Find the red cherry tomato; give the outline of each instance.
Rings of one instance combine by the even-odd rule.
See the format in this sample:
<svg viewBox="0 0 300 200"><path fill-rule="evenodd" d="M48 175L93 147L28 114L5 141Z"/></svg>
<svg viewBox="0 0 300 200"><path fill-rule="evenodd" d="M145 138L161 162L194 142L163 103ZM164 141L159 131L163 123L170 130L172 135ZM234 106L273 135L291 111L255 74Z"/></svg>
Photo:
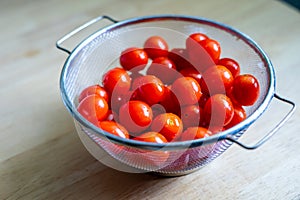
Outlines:
<svg viewBox="0 0 300 200"><path fill-rule="evenodd" d="M177 71L176 72L176 67L173 61L166 57L158 57L154 59L152 63L149 67L147 71L148 76L149 75L153 75L157 77L165 84L169 84L173 82L178 76L179 75Z"/></svg>
<svg viewBox="0 0 300 200"><path fill-rule="evenodd" d="M129 101L120 107L119 114L119 120L122 125L131 133L139 133L142 131L147 129L150 125L152 121L153 115L152 110L149 106L149 105L144 102L136 100L132 100L134 101Z"/></svg>
<svg viewBox="0 0 300 200"><path fill-rule="evenodd" d="M211 40L204 34L200 33L194 33L187 38L186 42L186 46L188 54L189 61L197 70L201 72L205 71L208 67L215 65L215 61L211 55L209 48L203 45L207 40Z"/></svg>
<svg viewBox="0 0 300 200"><path fill-rule="evenodd" d="M153 121L151 125L151 130L157 132L161 133L169 142L174 140L180 137L180 135L183 129L183 125L181 119L176 115L172 113L163 113L165 114L158 115Z"/></svg>
<svg viewBox="0 0 300 200"><path fill-rule="evenodd" d="M131 81L130 77L126 71L124 69L120 68L113 68L105 73L103 76L102 81L103 86L107 92L108 92L111 96L113 92L122 93L127 93L129 90L131 85Z"/></svg>
<svg viewBox="0 0 300 200"><path fill-rule="evenodd" d="M175 114L179 114L180 112L180 105L179 101L176 96L173 92L169 86L165 86L164 92L164 96L162 100L159 102L164 108L166 112L174 113Z"/></svg>
<svg viewBox="0 0 300 200"><path fill-rule="evenodd" d="M232 74L234 78L238 75L240 74L240 67L237 61L234 60L230 58L223 58L218 61L218 65L222 65L226 67L228 69L229 69Z"/></svg>
<svg viewBox="0 0 300 200"><path fill-rule="evenodd" d="M215 65L215 63L205 49L200 45L195 49L191 50L188 51L189 55L189 61L192 65L196 69L201 72L205 71L208 68L214 65Z"/></svg>
<svg viewBox="0 0 300 200"><path fill-rule="evenodd" d="M181 106L196 104L200 98L202 94L200 86L197 81L193 78L189 77L183 77L179 78L175 81L174 82L171 87L172 92L173 92L179 101Z"/></svg>
<svg viewBox="0 0 300 200"><path fill-rule="evenodd" d="M200 42L200 43L203 47L208 53L211 57L215 64L216 63L217 63L220 57L221 53L221 48L219 42L215 41L217 40L209 39L207 39Z"/></svg>
<svg viewBox="0 0 300 200"><path fill-rule="evenodd" d="M183 76L187 77L191 77L195 79L199 84L201 83L202 75L202 73L201 73L194 68L185 68L180 71L180 72Z"/></svg>
<svg viewBox="0 0 300 200"><path fill-rule="evenodd" d="M228 96L229 97L231 101L234 106L237 105L237 106L241 106L239 102L236 101L234 96L233 95L233 86L228 90L226 92L226 96Z"/></svg>
<svg viewBox="0 0 300 200"><path fill-rule="evenodd" d="M232 93L234 97L234 98L240 105L247 106L253 105L257 100L259 96L260 88L258 80L252 75L248 74L243 74L245 75L240 75L235 78L233 84L233 88Z"/></svg>
<svg viewBox="0 0 300 200"><path fill-rule="evenodd" d="M209 39L208 36L202 33L194 33L190 35L186 40L186 48L188 49L192 49L197 45L201 43L199 42L205 41L203 40Z"/></svg>
<svg viewBox="0 0 300 200"><path fill-rule="evenodd" d="M103 121L99 123L99 127L104 130L112 134L120 137L123 138L129 139L129 134L127 130L121 125L120 124L113 121Z"/></svg>
<svg viewBox="0 0 300 200"><path fill-rule="evenodd" d="M228 129L236 125L245 120L247 116L246 117L246 112L243 108L242 106L235 105L234 108L234 115L232 119L228 125L227 124L225 128Z"/></svg>
<svg viewBox="0 0 300 200"><path fill-rule="evenodd" d="M142 49L140 49L136 47L132 47L125 50L121 53L120 59L120 63L122 67L126 70L142 70L147 65L148 61L148 56L146 52Z"/></svg>
<svg viewBox="0 0 300 200"><path fill-rule="evenodd" d="M190 105L183 107L181 110L181 121L182 119L184 129L188 128L189 127L193 127L198 126L202 123L204 119L203 118L203 113L204 115L203 109L198 106L200 105Z"/></svg>
<svg viewBox="0 0 300 200"><path fill-rule="evenodd" d="M226 94L226 90L227 92L232 86L234 78L233 77L230 71L225 67L221 65L216 65L207 69L203 74L203 78L201 84L204 93L212 95L215 94L219 93Z"/></svg>
<svg viewBox="0 0 300 200"><path fill-rule="evenodd" d="M168 45L167 43L162 37L158 36L152 36L147 39L144 44L144 49L147 53L149 57L153 59L157 57L166 57L168 54Z"/></svg>
<svg viewBox="0 0 300 200"><path fill-rule="evenodd" d="M168 142L166 138L161 134L157 132L148 132L144 133L132 139L145 142L162 143L166 143Z"/></svg>
<svg viewBox="0 0 300 200"><path fill-rule="evenodd" d="M132 85L132 89L135 90L137 90L137 94L139 98L147 103L147 104L152 105L157 103L162 100L162 99L164 95L164 85L161 81L161 80L156 77L152 75L144 75L146 76L139 77L135 79Z"/></svg>
<svg viewBox="0 0 300 200"><path fill-rule="evenodd" d="M202 139L200 138L208 137L212 135L212 132L209 130L203 127L191 127L189 128L188 128L182 133L181 138L182 141L197 139Z"/></svg>
<svg viewBox="0 0 300 200"><path fill-rule="evenodd" d="M205 120L209 126L220 127L226 126L231 120L233 118L234 112L234 108L231 101L226 95L222 94L216 94L212 96L211 96L206 103L204 109L204 114Z"/></svg>
<svg viewBox="0 0 300 200"><path fill-rule="evenodd" d="M109 100L109 96L105 89L99 85L94 85L90 86L84 89L80 94L78 98L78 102L80 102L86 97L90 95L97 95L103 98L108 102Z"/></svg>
<svg viewBox="0 0 300 200"><path fill-rule="evenodd" d="M90 95L83 99L79 104L77 108L78 112L85 118L92 123L96 125L97 125L98 121L102 121L102 120L106 119L108 111L108 105L105 99L97 95Z"/></svg>
<svg viewBox="0 0 300 200"><path fill-rule="evenodd" d="M174 48L168 53L168 57L175 63L176 67L177 70L179 71L186 68L193 68L193 65L189 62L188 53L186 49L180 48Z"/></svg>

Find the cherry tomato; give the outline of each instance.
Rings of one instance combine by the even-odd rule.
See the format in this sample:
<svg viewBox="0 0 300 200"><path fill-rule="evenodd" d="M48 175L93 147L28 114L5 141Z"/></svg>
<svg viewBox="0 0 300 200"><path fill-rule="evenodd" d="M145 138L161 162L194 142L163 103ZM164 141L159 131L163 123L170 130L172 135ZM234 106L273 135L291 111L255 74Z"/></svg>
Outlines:
<svg viewBox="0 0 300 200"><path fill-rule="evenodd" d="M122 125L131 133L139 133L142 131L147 129L150 125L152 121L153 115L152 110L149 106L149 105L142 101L134 100L133 101L129 101L120 107L119 114L119 120Z"/></svg>
<svg viewBox="0 0 300 200"><path fill-rule="evenodd" d="M210 56L206 51L201 45L198 45L197 49L195 50L189 50L189 60L194 67L196 69L201 72L205 71L208 68L214 65L215 65L215 63Z"/></svg>
<svg viewBox="0 0 300 200"><path fill-rule="evenodd" d="M232 74L234 78L238 75L240 74L240 67L237 61L234 60L230 58L223 58L218 61L218 65L222 65L226 67L228 69L229 69Z"/></svg>
<svg viewBox="0 0 300 200"><path fill-rule="evenodd" d="M171 113L178 114L180 113L180 105L179 101L176 96L171 89L170 86L165 86L164 93L164 95L163 99L158 103L163 106L166 111Z"/></svg>
<svg viewBox="0 0 300 200"><path fill-rule="evenodd" d="M145 41L144 45L144 49L147 53L150 58L153 59L157 57L164 57L168 56L168 45L167 43L162 37L158 36L151 36Z"/></svg>
<svg viewBox="0 0 300 200"><path fill-rule="evenodd" d="M102 121L99 123L99 127L105 131L106 131L112 134L120 137L123 138L129 139L129 134L128 132L123 126L116 122L112 121Z"/></svg>
<svg viewBox="0 0 300 200"><path fill-rule="evenodd" d="M139 98L147 103L147 104L152 105L157 103L162 100L162 99L164 95L164 85L161 81L161 80L156 77L152 75L144 75L146 76L139 77L135 79L132 85L132 89L135 90L137 90L137 94Z"/></svg>
<svg viewBox="0 0 300 200"><path fill-rule="evenodd" d="M202 108L197 105L187 105L189 106L184 106L181 110L181 121L182 119L184 129L188 128L189 127L199 126L199 125L203 123L201 122L205 119L203 119L203 115L204 113Z"/></svg>
<svg viewBox="0 0 300 200"><path fill-rule="evenodd" d="M221 48L219 42L215 41L217 40L209 39L207 39L200 42L200 43L203 47L208 53L211 57L215 64L216 63L217 63L220 57L221 53Z"/></svg>
<svg viewBox="0 0 300 200"><path fill-rule="evenodd" d="M234 108L230 99L226 95L222 94L215 94L209 98L204 107L204 114L205 120L209 126L221 127L225 126L230 122L233 117L234 113Z"/></svg>
<svg viewBox="0 0 300 200"><path fill-rule="evenodd" d="M177 70L179 71L186 68L193 68L193 65L189 62L188 53L186 49L180 48L174 48L168 53L168 57L175 63L176 67Z"/></svg>
<svg viewBox="0 0 300 200"><path fill-rule="evenodd" d="M142 70L147 65L148 61L148 56L146 52L142 49L140 49L136 47L132 47L125 50L121 53L120 59L120 63L122 67L126 70Z"/></svg>
<svg viewBox="0 0 300 200"><path fill-rule="evenodd" d="M214 60L211 56L209 50L208 52L207 47L205 47L201 44L205 44L206 39L207 40L211 40L204 34L200 33L194 33L189 36L186 41L186 46L188 54L189 61L197 70L201 72L205 71L208 67L215 65L215 61Z"/></svg>
<svg viewBox="0 0 300 200"><path fill-rule="evenodd" d="M215 94L219 93L226 94L226 91L230 89L232 86L234 78L233 77L230 71L225 67L221 65L216 65L207 69L203 74L203 78L201 84L204 93L212 95Z"/></svg>
<svg viewBox="0 0 300 200"><path fill-rule="evenodd" d="M200 86L197 81L193 78L189 77L182 77L180 78L179 78L172 84L171 89L174 93L179 101L181 106L188 105L196 104L200 98L202 94Z"/></svg>
<svg viewBox="0 0 300 200"><path fill-rule="evenodd" d="M84 89L80 94L78 98L78 102L80 102L86 97L90 95L94 95L94 94L104 98L108 103L109 99L109 96L105 89L99 85L93 85L91 86L90 86Z"/></svg>
<svg viewBox="0 0 300 200"><path fill-rule="evenodd" d="M231 101L234 106L237 105L237 106L241 106L239 102L236 101L234 96L233 93L233 86L228 90L227 89L226 94L230 99Z"/></svg>
<svg viewBox="0 0 300 200"><path fill-rule="evenodd" d="M172 113L165 113L160 115L159 115L155 118L154 119L151 125L151 130L157 132L161 133L169 142L174 140L180 137L180 135L183 129L183 125L181 119L176 115Z"/></svg>
<svg viewBox="0 0 300 200"><path fill-rule="evenodd" d="M188 128L182 133L181 138L182 141L197 139L202 139L200 138L208 137L212 135L212 132L209 130L203 127L191 127L189 128Z"/></svg>
<svg viewBox="0 0 300 200"><path fill-rule="evenodd" d="M121 93L125 93L129 91L131 85L131 81L130 77L126 71L124 69L120 68L113 68L105 73L103 76L102 81L103 86L107 92L108 92L111 96L113 92Z"/></svg>
<svg viewBox="0 0 300 200"><path fill-rule="evenodd" d="M185 68L181 70L180 69L180 73L184 76L187 77L191 77L195 79L199 84L201 83L202 75L201 73L194 68Z"/></svg>
<svg viewBox="0 0 300 200"><path fill-rule="evenodd" d="M161 134L157 132L152 132L154 131L150 132L147 132L140 135L132 139L145 142L162 143L166 143L168 142L166 138Z"/></svg>
<svg viewBox="0 0 300 200"><path fill-rule="evenodd" d="M108 111L108 105L105 99L97 95L90 95L83 99L79 104L77 108L78 112L85 118L92 123L96 125L97 125L98 121L102 121L102 120L106 119Z"/></svg>
<svg viewBox="0 0 300 200"><path fill-rule="evenodd" d="M232 119L228 125L227 124L225 128L228 129L238 124L246 119L246 112L243 108L242 106L235 105L234 108L234 115Z"/></svg>
<svg viewBox="0 0 300 200"><path fill-rule="evenodd" d="M195 47L197 45L201 43L199 42L205 41L203 40L209 39L208 36L202 33L194 33L190 35L186 40L186 47L187 49L191 49Z"/></svg>
<svg viewBox="0 0 300 200"><path fill-rule="evenodd" d="M157 77L165 84L169 84L173 82L178 76L179 75L177 71L176 72L176 67L173 61L166 57L158 57L154 59L152 63L149 67L147 71L148 76L149 75L153 75Z"/></svg>
<svg viewBox="0 0 300 200"><path fill-rule="evenodd" d="M259 96L260 88L258 80L252 75L250 74L243 74L245 75L240 75L235 78L233 84L233 88L232 93L234 97L234 98L240 105L247 106L253 105L257 100Z"/></svg>

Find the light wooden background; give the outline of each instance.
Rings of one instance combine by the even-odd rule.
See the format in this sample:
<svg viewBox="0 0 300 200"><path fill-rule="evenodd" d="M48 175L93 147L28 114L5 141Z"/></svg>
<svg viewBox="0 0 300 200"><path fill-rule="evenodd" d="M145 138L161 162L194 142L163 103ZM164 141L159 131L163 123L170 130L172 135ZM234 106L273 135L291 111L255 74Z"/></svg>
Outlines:
<svg viewBox="0 0 300 200"><path fill-rule="evenodd" d="M0 199L204 199L281 199L296 200L300 199L300 140L299 129L300 112L296 110L295 114L278 133L260 148L254 151L248 151L234 145L220 157L204 168L190 175L172 178L166 178L145 174L133 174L116 171L105 166L92 157L83 146L75 130L72 118L66 110L61 100L58 82L61 69L67 55L55 48L55 42L63 35L84 22L99 15L106 14L120 20L138 16L157 14L184 14L205 17L225 23L246 33L258 42L270 57L275 67L277 79L277 92L299 104L300 100L299 85L300 63L300 15L298 11L279 1L263 0L222 0L218 1L190 0L143 1L99 0L82 1L76 0L1 0L0 5L0 125ZM240 140L246 143L252 143L277 123L288 110L288 106L274 101L264 116L252 126Z"/></svg>

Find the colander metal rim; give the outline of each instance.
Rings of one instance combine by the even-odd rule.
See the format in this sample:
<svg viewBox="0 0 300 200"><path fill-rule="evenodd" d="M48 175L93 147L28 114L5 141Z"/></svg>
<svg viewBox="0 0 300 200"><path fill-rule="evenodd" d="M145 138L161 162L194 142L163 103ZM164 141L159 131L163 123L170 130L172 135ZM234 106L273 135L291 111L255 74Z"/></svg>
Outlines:
<svg viewBox="0 0 300 200"><path fill-rule="evenodd" d="M73 117L84 126L89 128L99 135L101 138L105 138L115 143L123 145L145 149L155 150L159 149L170 150L186 149L187 147L191 148L207 144L226 139L226 136L230 135L234 135L247 128L262 115L269 105L275 93L275 74L273 66L268 56L258 44L251 38L249 36L230 26L216 21L205 18L186 15L153 15L149 16L137 17L120 21L99 30L89 36L77 45L70 54L63 65L60 78L60 89L63 102L66 107ZM187 21L210 25L219 28L239 37L256 51L264 62L269 72L269 81L268 90L266 95L262 102L255 111L242 122L231 128L220 132L212 136L194 140L175 142L171 142L162 144L145 142L122 138L100 129L81 116L67 94L65 86L65 80L67 77L69 67L71 67L71 62L81 50L97 37L102 34L115 29L132 24L148 22L157 20L174 20Z"/></svg>

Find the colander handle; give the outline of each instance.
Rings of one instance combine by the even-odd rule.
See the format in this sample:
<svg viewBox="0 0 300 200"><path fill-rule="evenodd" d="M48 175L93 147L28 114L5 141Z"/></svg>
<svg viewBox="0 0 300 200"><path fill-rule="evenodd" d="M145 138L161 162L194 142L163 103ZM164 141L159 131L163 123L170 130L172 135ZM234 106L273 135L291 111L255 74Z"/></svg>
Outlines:
<svg viewBox="0 0 300 200"><path fill-rule="evenodd" d="M104 19L106 19L114 23L117 23L118 21L108 16L103 15L95 18L87 22L75 29L69 33L65 35L56 42L56 47L61 50L69 54L71 54L71 51L60 45L62 44L62 43L77 33L88 27L93 24Z"/></svg>
<svg viewBox="0 0 300 200"><path fill-rule="evenodd" d="M291 109L290 110L278 124L261 139L256 143L253 145L247 145L240 142L235 139L231 136L227 136L225 139L235 143L244 148L249 150L253 150L259 147L263 144L275 134L282 126L291 116L294 112L296 108L296 107L295 103L291 101L281 97L279 95L275 94L274 93L274 97L283 102L291 105Z"/></svg>

